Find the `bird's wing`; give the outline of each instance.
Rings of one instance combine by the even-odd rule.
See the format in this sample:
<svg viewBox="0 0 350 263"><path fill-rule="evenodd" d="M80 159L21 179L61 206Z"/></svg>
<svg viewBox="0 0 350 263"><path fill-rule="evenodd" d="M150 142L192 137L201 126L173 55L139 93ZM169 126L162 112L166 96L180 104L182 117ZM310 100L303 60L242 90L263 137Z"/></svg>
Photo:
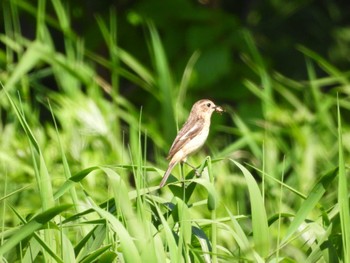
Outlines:
<svg viewBox="0 0 350 263"><path fill-rule="evenodd" d="M187 121L176 137L170 149L167 159L171 159L175 153L179 151L186 143L193 139L199 132L199 131L203 129L204 121L204 120L199 119L195 121Z"/></svg>

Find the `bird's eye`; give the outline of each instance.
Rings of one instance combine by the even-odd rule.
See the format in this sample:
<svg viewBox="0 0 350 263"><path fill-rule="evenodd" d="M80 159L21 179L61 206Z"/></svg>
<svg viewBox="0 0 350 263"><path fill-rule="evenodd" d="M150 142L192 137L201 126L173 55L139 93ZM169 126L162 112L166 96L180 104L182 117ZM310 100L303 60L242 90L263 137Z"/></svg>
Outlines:
<svg viewBox="0 0 350 263"><path fill-rule="evenodd" d="M210 107L211 105L211 103L209 103L208 102L207 107Z"/></svg>

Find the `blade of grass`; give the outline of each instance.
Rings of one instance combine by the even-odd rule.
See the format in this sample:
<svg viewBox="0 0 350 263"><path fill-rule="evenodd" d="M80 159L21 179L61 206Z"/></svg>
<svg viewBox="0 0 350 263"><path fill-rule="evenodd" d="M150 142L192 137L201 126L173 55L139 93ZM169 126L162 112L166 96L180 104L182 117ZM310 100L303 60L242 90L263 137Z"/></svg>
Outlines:
<svg viewBox="0 0 350 263"><path fill-rule="evenodd" d="M176 134L176 128L173 108L175 95L173 91L175 88L172 79L169 66L167 60L165 51L162 44L159 36L153 23L149 22L148 27L150 32L151 40L151 45L154 65L156 69L157 75L157 85L161 94L161 103L162 111L161 109L163 129L168 142L172 141Z"/></svg>
<svg viewBox="0 0 350 263"><path fill-rule="evenodd" d="M200 52L198 50L193 53L188 62L184 71L179 87L179 93L177 97L177 100L176 105L183 105L186 97L186 93L187 89L190 84L191 79L193 71L195 64L198 60L200 56Z"/></svg>
<svg viewBox="0 0 350 263"><path fill-rule="evenodd" d="M41 151L40 150L39 146L33 134L21 112L15 103L12 99L7 91L7 89L2 85L4 84L0 83L16 115L29 140L37 152Z"/></svg>
<svg viewBox="0 0 350 263"><path fill-rule="evenodd" d="M13 191L13 192L6 194L5 192L4 195L0 198L0 202L4 201L6 199L19 193L20 192L21 192L30 187L31 187L31 185L28 185L24 186L18 189ZM5 181L6 183L6 180ZM5 188L6 190L6 187Z"/></svg>
<svg viewBox="0 0 350 263"><path fill-rule="evenodd" d="M77 261L79 261L87 255L89 251L88 250L88 249L83 250L85 246L88 246L88 244L91 240L95 234L96 229L100 227L96 225L78 242L74 248L74 252L76 256Z"/></svg>
<svg viewBox="0 0 350 263"><path fill-rule="evenodd" d="M125 227L115 216L93 204L93 202L92 201L93 207L92 207L100 216L108 221L109 225L113 231L119 238L122 253L125 260L125 262L132 262L139 263L143 262L140 254L134 242L134 238L130 235L129 231Z"/></svg>
<svg viewBox="0 0 350 263"><path fill-rule="evenodd" d="M254 178L247 169L237 162L231 159L228 159L232 162L240 169L245 177L247 183L250 199L252 218L252 224L254 241L256 249L262 257L266 257L268 255L270 246L269 233L268 222L264 204L260 190Z"/></svg>
<svg viewBox="0 0 350 263"><path fill-rule="evenodd" d="M57 255L56 251L52 250L47 242L41 238L40 233L33 232L33 237L29 243L28 247L30 248L26 251L26 252L23 259L23 262L32 262L33 260L40 251L44 251L45 252L50 256L57 262L63 263L64 261ZM43 228L45 228L45 232L49 231L51 232L57 230L57 226L54 224L50 224L50 221L49 223L44 225ZM23 225L27 224L28 223L19 213L14 207L10 206L12 210L16 215ZM72 257L72 247L70 241L67 240L67 242L65 246L69 251L64 254L68 257L73 258L75 257ZM58 236L53 233L51 233L51 238L52 236L55 240L59 240ZM64 235L60 238L64 238L67 239ZM49 225L53 230L49 229ZM50 257L48 260L51 261Z"/></svg>
<svg viewBox="0 0 350 263"><path fill-rule="evenodd" d="M344 74L338 69L332 65L322 57L315 52L309 49L304 46L298 44L297 49L307 56L311 58L319 65L328 73L333 76L337 77L338 81L343 84L345 85L349 85L348 77L347 79Z"/></svg>
<svg viewBox="0 0 350 263"><path fill-rule="evenodd" d="M120 60L128 66L140 77L148 84L150 85L154 85L156 81L155 80L152 74L149 69L148 69L140 62L128 52L121 48L119 48L118 53L120 57Z"/></svg>
<svg viewBox="0 0 350 263"><path fill-rule="evenodd" d="M21 125L25 132L32 147L36 151L32 151L33 162L35 167L39 167L39 170L35 169L38 187L39 188L43 209L46 210L53 206L54 202L52 190L51 179L48 172L45 161L39 146L25 118L20 110L5 89L4 90L6 95ZM39 157L39 165L37 165L37 161L35 157L37 154Z"/></svg>
<svg viewBox="0 0 350 263"><path fill-rule="evenodd" d="M217 203L215 202L210 202L208 197L208 207L211 212L211 218L212 222L211 227L211 235L212 251L212 255L211 262L216 263L218 262L217 253L218 255L217 247L218 241L217 243L218 236L217 221ZM215 190L215 178L212 169L212 163L211 158L209 155L206 159L206 161L208 169L209 180Z"/></svg>
<svg viewBox="0 0 350 263"><path fill-rule="evenodd" d="M229 215L231 221L233 225L233 229L227 227L229 232L232 234L240 249L245 257L248 257L249 260L254 262L263 263L264 261L256 251L254 251L248 238L239 224L236 219L228 209L226 207L226 210Z"/></svg>
<svg viewBox="0 0 350 263"><path fill-rule="evenodd" d="M46 32L45 18L46 10L45 12L46 6L46 0L39 0L38 5L36 17L36 23L37 21L36 28L36 39L45 41L45 30Z"/></svg>
<svg viewBox="0 0 350 263"><path fill-rule="evenodd" d="M143 262L151 260L152 262L156 258L157 252L155 248L155 240L151 231L152 227L150 223L152 221L146 204L141 197L142 189L137 189L136 202L137 209L135 213L134 207L129 197L128 187L122 177L117 172L105 167L101 167L101 170L105 172L110 182L117 210L118 215L122 217L125 225L129 234L134 240L135 244L139 252ZM136 169L142 169L142 165Z"/></svg>
<svg viewBox="0 0 350 263"><path fill-rule="evenodd" d="M107 245L98 249L80 261L78 262L83 263L96 262L96 260L100 258L110 247L111 249L111 245Z"/></svg>
<svg viewBox="0 0 350 263"><path fill-rule="evenodd" d="M56 133L56 135L58 142L60 148L62 161L63 163L64 173L66 180L68 180L72 177L68 162L65 154L64 151L63 145L59 135L58 125L57 127L56 119L54 115L51 105L49 100L48 103L52 118ZM78 199L77 194L74 188L73 187L70 191L71 196L73 203L73 204L77 205L78 203ZM77 209L77 206L74 207Z"/></svg>
<svg viewBox="0 0 350 263"><path fill-rule="evenodd" d="M315 185L306 199L302 204L299 209L289 227L285 235L285 236L281 242L281 244L285 243L299 228L306 218L315 207L318 203L328 187L336 176L337 174L337 168L327 173L323 176L320 179Z"/></svg>
<svg viewBox="0 0 350 263"><path fill-rule="evenodd" d="M342 237L343 255L343 259L345 263L350 262L350 220L349 199L347 179L345 168L344 154L343 152L342 129L341 116L339 104L339 98L338 100L337 108L338 126L338 149L339 153L338 160L339 170L338 189L338 200L340 212L340 218Z"/></svg>
<svg viewBox="0 0 350 263"><path fill-rule="evenodd" d="M278 206L278 223L277 232L278 234L276 244L276 248L277 246L275 260L277 263L279 258L280 258L279 253L280 255L280 243L281 231L282 219L281 221L282 215L282 209L283 191L283 184L281 184L280 187L279 199ZM281 182L284 182L285 169L282 170ZM283 163L285 163L285 157L283 160Z"/></svg>
<svg viewBox="0 0 350 263"><path fill-rule="evenodd" d="M305 263L322 262L321 259L325 260L325 262L336 262L339 260L336 256L335 248L333 246L332 242L329 242L329 239L332 238L331 235L333 226L332 223L318 239L315 243L315 247L307 258Z"/></svg>
<svg viewBox="0 0 350 263"><path fill-rule="evenodd" d="M32 234L36 231L44 227L44 225L48 223L51 219L70 208L72 206L70 205L60 205L43 212L32 219L27 223L21 227L16 231L14 233L0 248L0 256L1 256L9 251L13 248L19 243L26 238Z"/></svg>
<svg viewBox="0 0 350 263"><path fill-rule="evenodd" d="M73 187L74 187L74 185L82 180L93 171L94 171L100 168L98 166L94 166L83 170L72 176L69 179L64 182L62 186L58 189L54 195L54 199L56 200L62 196Z"/></svg>
<svg viewBox="0 0 350 263"><path fill-rule="evenodd" d="M210 256L211 250L212 252L212 247L210 243L209 237L207 235L204 231L204 230L198 227L193 226L192 228L192 232L195 237L197 238L201 248L201 252L205 253L204 254L200 253L195 251L192 253L196 253L197 257L199 257L201 260L203 255L204 259L202 262L212 262ZM216 221L215 224L217 224Z"/></svg>
<svg viewBox="0 0 350 263"><path fill-rule="evenodd" d="M176 207L178 214L179 226L180 224L178 246L180 248L182 248L178 250L178 258L182 258L181 257L182 254L185 258L189 258L188 251L188 247L191 242L192 233L191 218L189 209L187 205L183 201L181 198L175 198Z"/></svg>
<svg viewBox="0 0 350 263"><path fill-rule="evenodd" d="M40 151L39 159L40 157L39 161L40 185L40 192L42 200L42 206L45 211L49 208L53 207L55 203L54 201L51 180L44 158L42 153Z"/></svg>
<svg viewBox="0 0 350 263"><path fill-rule="evenodd" d="M6 219L5 214L6 216L6 210L7 202L6 198L4 198L0 199L0 201L2 206L2 210L1 208L1 205L0 208L2 212L1 221L1 229L0 233L3 233L5 230L5 223ZM8 196L7 191L7 186L8 180L7 171L5 168L5 176L3 194L4 197ZM0 246L4 243L4 235L1 235Z"/></svg>
<svg viewBox="0 0 350 263"><path fill-rule="evenodd" d="M37 182L38 189L40 194L41 202L43 211L47 211L49 208L54 207L54 201L51 180L42 152L25 118L25 117L5 90L5 92L15 113L17 116L21 125L25 132L29 142L32 155L33 164ZM44 231L45 242L51 249L55 249L54 242L54 238L52 235L51 231ZM48 250L43 250L45 259L48 256L47 253Z"/></svg>
<svg viewBox="0 0 350 263"><path fill-rule="evenodd" d="M252 151L257 158L259 158L260 155L261 157L261 151L256 139L255 137L254 139L254 134L250 129L246 123L240 118L238 114L233 114L235 115L232 115L233 120L238 129L239 129L240 133Z"/></svg>
<svg viewBox="0 0 350 263"><path fill-rule="evenodd" d="M175 239L175 237L170 227L159 208L156 204L155 207L159 218L163 227L163 230L165 234L165 241L169 249L170 257L170 262L183 262L183 261L182 257L178 258L178 250L181 248L178 248L177 243ZM164 261L162 262L165 262L165 258Z"/></svg>
<svg viewBox="0 0 350 263"><path fill-rule="evenodd" d="M63 5L63 2L59 0L51 0L52 4L56 13L59 24L60 27L63 33L67 36L72 34L71 29L71 25L69 16L66 11L66 10ZM66 46L67 49L67 40L70 38L65 38ZM70 53L69 51L66 53Z"/></svg>
<svg viewBox="0 0 350 263"><path fill-rule="evenodd" d="M273 177L266 173L262 170L258 169L258 168L248 164L246 164L250 167L254 169L260 173L265 177L265 181L266 179L266 178L281 185L283 185L283 188L287 189L296 195L304 199L305 199L308 197L306 196L294 188L283 182L282 182L278 179Z"/></svg>
<svg viewBox="0 0 350 263"><path fill-rule="evenodd" d="M271 80L268 73L264 62L254 42L252 35L247 31L243 31L243 36L248 49L252 57L256 64L255 65L257 68L257 72L261 79L264 95L263 103L265 118L268 119L270 114L273 110L273 104L270 102L273 102L273 90L271 82Z"/></svg>

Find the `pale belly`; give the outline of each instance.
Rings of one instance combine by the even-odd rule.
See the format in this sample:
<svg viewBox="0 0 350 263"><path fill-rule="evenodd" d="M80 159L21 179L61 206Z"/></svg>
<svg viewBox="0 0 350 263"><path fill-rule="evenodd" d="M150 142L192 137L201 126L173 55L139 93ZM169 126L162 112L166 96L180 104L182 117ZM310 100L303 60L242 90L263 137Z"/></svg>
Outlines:
<svg viewBox="0 0 350 263"><path fill-rule="evenodd" d="M184 146L180 151L182 156L186 156L190 155L194 153L202 147L205 142L207 138L209 133L209 129L203 129L201 133L194 137L194 138L184 145ZM183 160L185 159L187 158L183 158Z"/></svg>

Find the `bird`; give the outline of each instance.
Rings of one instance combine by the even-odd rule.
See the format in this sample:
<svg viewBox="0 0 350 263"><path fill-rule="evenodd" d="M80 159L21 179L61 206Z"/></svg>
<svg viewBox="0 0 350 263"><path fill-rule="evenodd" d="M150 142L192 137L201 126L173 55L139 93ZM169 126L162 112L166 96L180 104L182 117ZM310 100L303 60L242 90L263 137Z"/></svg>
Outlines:
<svg viewBox="0 0 350 263"><path fill-rule="evenodd" d="M224 111L222 107L215 105L211 100L207 99L203 99L198 101L193 105L188 118L183 126L178 133L170 149L166 160L170 160L167 170L166 170L159 186L160 188L164 186L171 172L176 164L181 163L185 163L187 164L196 170L194 167L186 162L188 156L194 153L202 147L208 137L212 114L214 111L220 113Z"/></svg>

